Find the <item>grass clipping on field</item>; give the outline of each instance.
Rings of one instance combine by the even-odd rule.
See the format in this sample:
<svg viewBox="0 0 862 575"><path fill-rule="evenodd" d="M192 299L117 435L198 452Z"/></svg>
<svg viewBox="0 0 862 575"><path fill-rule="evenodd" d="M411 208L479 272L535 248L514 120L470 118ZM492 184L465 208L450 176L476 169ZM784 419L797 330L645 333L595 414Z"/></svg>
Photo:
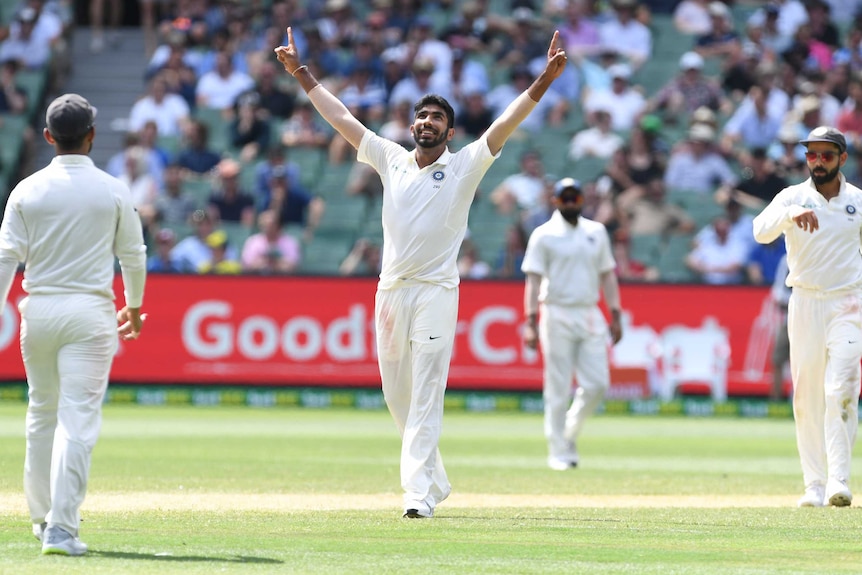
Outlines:
<svg viewBox="0 0 862 575"><path fill-rule="evenodd" d="M402 503L400 494L299 494L223 493L96 492L87 495L81 511L106 512L161 510L182 511L305 511L338 510L379 510L400 509ZM687 496L659 495L539 495L454 493L437 509L478 508L722 508L790 507L795 505L794 497L769 495ZM0 493L0 507L12 512L26 512L26 504L23 493Z"/></svg>

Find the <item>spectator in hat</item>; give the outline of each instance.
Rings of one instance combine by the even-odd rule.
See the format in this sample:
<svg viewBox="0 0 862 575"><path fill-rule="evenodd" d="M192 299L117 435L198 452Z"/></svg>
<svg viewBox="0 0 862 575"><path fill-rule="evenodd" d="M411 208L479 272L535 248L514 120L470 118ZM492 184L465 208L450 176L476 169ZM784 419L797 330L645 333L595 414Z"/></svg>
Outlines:
<svg viewBox="0 0 862 575"><path fill-rule="evenodd" d="M243 271L248 273L267 274L284 274L294 272L299 265L301 258L301 249L300 244L296 238L283 231L279 214L271 210L265 210L258 215L258 224L259 232L249 237L243 245L241 259Z"/></svg>
<svg viewBox="0 0 862 575"><path fill-rule="evenodd" d="M215 221L237 223L249 229L254 225L255 211L255 199L240 187L239 178L241 170L240 163L227 157L219 163L216 169L216 186L208 201L208 208L212 214Z"/></svg>
<svg viewBox="0 0 862 575"><path fill-rule="evenodd" d="M635 126L641 114L645 111L647 103L640 91L630 85L631 67L626 64L615 64L607 70L608 74L612 79L610 90L597 90L591 93L584 104L584 110L591 115L597 109L603 108L610 113L612 130L626 134Z"/></svg>
<svg viewBox="0 0 862 575"><path fill-rule="evenodd" d="M180 270L175 267L171 260L170 254L176 243L176 236L172 229L166 228L161 228L155 235L155 253L148 257L147 262L147 273L178 273Z"/></svg>
<svg viewBox="0 0 862 575"><path fill-rule="evenodd" d="M235 116L229 125L229 138L230 146L237 155L238 159L241 163L251 165L264 156L270 144L271 139L270 130L270 123L260 107L260 97L256 92L250 91L238 96L235 108Z"/></svg>
<svg viewBox="0 0 862 575"><path fill-rule="evenodd" d="M579 160L585 158L600 158L609 159L624 143L623 138L611 130L611 108L609 104L602 104L593 109L590 115L590 127L579 131L575 134L570 142L569 151L569 157L573 160Z"/></svg>
<svg viewBox="0 0 862 575"><path fill-rule="evenodd" d="M797 92L791 100L793 108L797 108L806 97L814 95L819 101L820 122L826 125L834 125L842 108L842 102L831 93L831 82L827 82L826 73L819 70L812 70L799 78Z"/></svg>
<svg viewBox="0 0 862 575"><path fill-rule="evenodd" d="M675 149L670 156L664 178L667 189L686 191L697 194L706 194L711 195L721 186L735 185L737 178L730 166L715 147L715 131L706 125L696 124L689 129L686 145Z"/></svg>
<svg viewBox="0 0 862 575"><path fill-rule="evenodd" d="M235 275L242 273L242 267L239 261L235 259L233 246L229 245L229 239L226 232L222 230L215 230L207 236L205 241L211 252L210 259L202 264L197 271L202 274ZM229 247L232 249L229 253Z"/></svg>
<svg viewBox="0 0 862 575"><path fill-rule="evenodd" d="M712 28L712 20L708 8L711 0L682 0L675 8L672 16L674 25L677 31L685 35L698 37L708 34Z"/></svg>
<svg viewBox="0 0 862 575"><path fill-rule="evenodd" d="M719 0L712 0L707 7L712 23L710 31L706 34L700 36L696 39L694 50L705 58L718 58L723 61L736 55L740 49L740 39L733 26L732 16L728 7L725 3Z"/></svg>
<svg viewBox="0 0 862 575"><path fill-rule="evenodd" d="M34 8L27 6L18 11L15 18L14 25L9 27L9 36L0 45L0 61L13 60L19 61L26 70L40 70L45 68L51 57L51 50L50 43L45 41L45 37L35 32L39 15Z"/></svg>
<svg viewBox="0 0 862 575"><path fill-rule="evenodd" d="M627 59L634 69L639 69L652 53L652 38L650 29L635 18L638 2L634 0L611 0L611 6L613 14L609 20L601 25L599 29L600 40L603 46L613 46L621 55Z"/></svg>
<svg viewBox="0 0 862 575"><path fill-rule="evenodd" d="M775 163L777 174L789 181L806 177L808 170L804 158L804 148L799 143L800 138L797 127L791 123L785 123L779 131L776 142L768 149L769 158Z"/></svg>
<svg viewBox="0 0 862 575"><path fill-rule="evenodd" d="M705 77L702 73L704 62L703 57L696 52L690 51L683 54L679 61L680 72L663 87L649 100L647 108L650 112L662 110L667 118L673 117L679 114L689 114L701 106L705 106L715 111L730 107L719 85L713 79Z"/></svg>

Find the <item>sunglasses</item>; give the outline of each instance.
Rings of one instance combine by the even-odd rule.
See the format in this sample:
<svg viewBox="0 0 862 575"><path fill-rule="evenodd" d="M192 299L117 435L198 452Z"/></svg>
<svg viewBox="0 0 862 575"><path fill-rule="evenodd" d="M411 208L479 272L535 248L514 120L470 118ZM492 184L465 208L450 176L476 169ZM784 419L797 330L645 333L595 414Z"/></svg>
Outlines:
<svg viewBox="0 0 862 575"><path fill-rule="evenodd" d="M805 157L807 161L812 162L816 161L818 157L825 163L830 163L838 156L838 152L829 151L824 152L806 152Z"/></svg>
<svg viewBox="0 0 862 575"><path fill-rule="evenodd" d="M581 195L576 195L572 196L566 195L561 196L557 196L560 203L565 204L569 203L573 204L577 204L582 202L583 196Z"/></svg>

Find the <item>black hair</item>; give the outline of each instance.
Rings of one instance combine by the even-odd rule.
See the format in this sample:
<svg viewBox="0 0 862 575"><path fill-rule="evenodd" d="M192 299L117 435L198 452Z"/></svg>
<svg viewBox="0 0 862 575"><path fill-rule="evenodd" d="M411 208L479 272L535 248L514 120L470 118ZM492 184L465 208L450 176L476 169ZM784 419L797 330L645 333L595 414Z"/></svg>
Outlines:
<svg viewBox="0 0 862 575"><path fill-rule="evenodd" d="M455 122L455 114L453 108L446 99L439 95L435 94L426 94L418 100L414 106L414 115L418 113L421 109L427 105L433 105L443 109L448 119L448 128L450 129L454 128Z"/></svg>

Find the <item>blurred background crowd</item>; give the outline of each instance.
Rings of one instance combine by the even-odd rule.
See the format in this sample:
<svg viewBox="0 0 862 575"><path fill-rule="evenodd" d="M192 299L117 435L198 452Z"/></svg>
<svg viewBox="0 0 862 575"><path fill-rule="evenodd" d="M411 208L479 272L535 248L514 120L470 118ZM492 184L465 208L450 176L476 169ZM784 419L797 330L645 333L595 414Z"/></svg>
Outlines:
<svg viewBox="0 0 862 575"><path fill-rule="evenodd" d="M129 184L146 231L152 272L377 275L382 244L380 180L370 167L356 162L356 152L318 116L295 81L281 69L272 52L292 25L298 49L316 77L374 131L410 148L413 103L427 91L444 95L457 111L453 150L478 137L543 67L551 34L560 30L570 67L513 136L479 188L458 265L463 278L521 278L520 263L531 231L550 217L552 184L565 176L579 179L585 196L584 216L604 223L611 235L621 281L771 284L784 249L783 238L768 247L753 243L750 219L783 187L809 177L799 141L816 125L835 125L848 136L850 158L843 173L858 185L862 152L862 0L774 0L767 3L712 0L458 0L427 2L412 0L140 0L138 7L146 52L139 93L129 101L123 146L102 167ZM87 50L96 55L122 42L121 0L91 0L82 19L62 0L2 0L0 36L0 172L4 194L33 169L43 100L63 92L65 78L83 63L70 61L67 48L82 20L91 28Z"/></svg>

